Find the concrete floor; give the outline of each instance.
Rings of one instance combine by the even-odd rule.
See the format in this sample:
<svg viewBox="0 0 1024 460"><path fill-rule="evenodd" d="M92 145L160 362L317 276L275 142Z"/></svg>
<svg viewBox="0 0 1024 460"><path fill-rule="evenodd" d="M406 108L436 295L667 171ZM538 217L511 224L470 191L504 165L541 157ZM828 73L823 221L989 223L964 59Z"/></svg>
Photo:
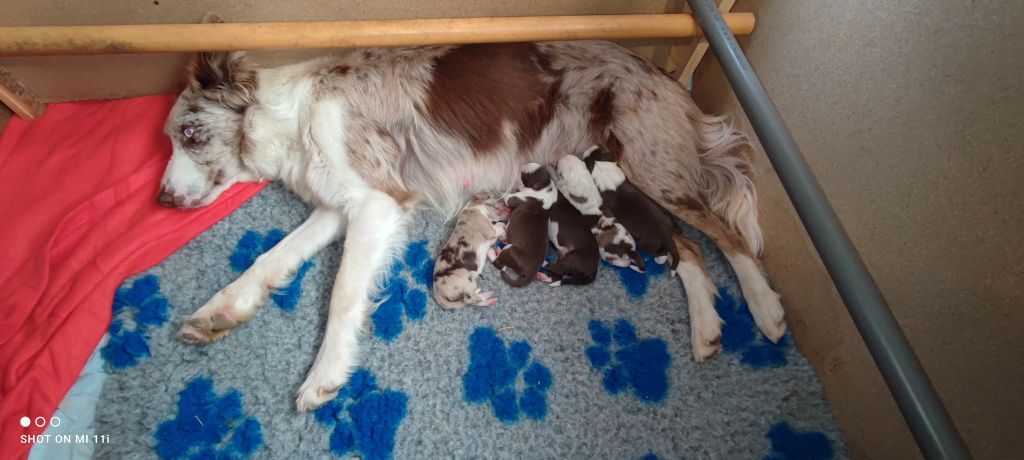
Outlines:
<svg viewBox="0 0 1024 460"><path fill-rule="evenodd" d="M1024 451L1024 309L1020 309L1024 277L1021 199L1024 195L1024 162L1019 158L1024 140L1024 27L1024 2L897 1L825 2L776 0L771 2L741 1L738 8L758 12L757 30L747 41L747 53L872 272L976 458L1022 458ZM853 453L859 458L911 458L920 456L907 429L762 152L755 153L762 199L761 212L768 242L764 260L775 284L784 297L799 347L815 363ZM704 109L741 113L713 60L699 71L695 96Z"/></svg>

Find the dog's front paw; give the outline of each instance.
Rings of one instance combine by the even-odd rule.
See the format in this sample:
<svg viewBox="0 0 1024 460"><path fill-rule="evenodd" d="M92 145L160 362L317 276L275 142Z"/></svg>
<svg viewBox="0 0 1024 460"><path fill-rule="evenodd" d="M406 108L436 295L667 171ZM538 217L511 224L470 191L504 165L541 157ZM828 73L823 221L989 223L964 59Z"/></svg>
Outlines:
<svg viewBox="0 0 1024 460"><path fill-rule="evenodd" d="M296 400L296 407L298 411L303 412L314 410L335 398L348 379L348 375L340 375L330 376L318 371L315 369L309 373L306 380L299 388Z"/></svg>
<svg viewBox="0 0 1024 460"><path fill-rule="evenodd" d="M210 317L194 315L186 320L182 325L177 334L177 337L184 342L194 344L209 343L219 339L228 334L233 327L238 324L229 315L223 312L217 312Z"/></svg>

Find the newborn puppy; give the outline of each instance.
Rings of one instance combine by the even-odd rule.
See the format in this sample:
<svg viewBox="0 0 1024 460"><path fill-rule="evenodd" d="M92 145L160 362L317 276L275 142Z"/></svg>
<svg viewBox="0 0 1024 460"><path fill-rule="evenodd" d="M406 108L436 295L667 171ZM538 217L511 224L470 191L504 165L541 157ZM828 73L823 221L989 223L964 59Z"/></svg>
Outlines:
<svg viewBox="0 0 1024 460"><path fill-rule="evenodd" d="M492 261L501 272L502 279L508 284L514 287L526 286L538 276L538 271L545 259L548 249L547 226L549 211L557 199L557 191L546 169L535 163L530 163L521 167L522 189L506 198L506 203L511 210L506 231L507 245Z"/></svg>
<svg viewBox="0 0 1024 460"><path fill-rule="evenodd" d="M487 195L476 195L462 210L458 216L456 225L446 245L442 250L436 262L433 277L433 295L438 304L447 309L456 309L468 304L480 306L493 306L498 302L491 292L480 293L476 281L484 266L489 249L504 232L504 225L500 220L497 200Z"/></svg>
<svg viewBox="0 0 1024 460"><path fill-rule="evenodd" d="M653 255L657 264L663 264L668 260L674 270L679 261L678 250L673 238L675 228L672 220L668 214L650 198L629 182L608 151L595 146L583 153L583 158L606 207L634 238L639 248L646 253Z"/></svg>
<svg viewBox="0 0 1024 460"><path fill-rule="evenodd" d="M591 230L593 226L562 193L559 193L556 203L552 206L548 222L548 237L559 253L558 260L543 267L552 273L552 286L558 286L562 284L573 285L589 285L596 277L599 261L599 251L596 239Z"/></svg>
<svg viewBox="0 0 1024 460"><path fill-rule="evenodd" d="M642 272L645 268L645 263L636 251L636 244L634 239L629 233L604 206L601 196L584 162L575 156L569 155L560 159L558 163L558 188L573 206L583 215L596 239L600 257L610 264L620 267L629 267Z"/></svg>

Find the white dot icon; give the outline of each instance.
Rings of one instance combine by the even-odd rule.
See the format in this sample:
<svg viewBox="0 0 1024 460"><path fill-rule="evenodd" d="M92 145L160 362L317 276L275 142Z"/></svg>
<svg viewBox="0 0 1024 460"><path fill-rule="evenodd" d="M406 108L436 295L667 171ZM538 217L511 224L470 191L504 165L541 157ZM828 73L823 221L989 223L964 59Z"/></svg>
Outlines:
<svg viewBox="0 0 1024 460"><path fill-rule="evenodd" d="M20 423L22 427L27 427L31 424L31 420L28 416L23 416L20 420Z"/></svg>

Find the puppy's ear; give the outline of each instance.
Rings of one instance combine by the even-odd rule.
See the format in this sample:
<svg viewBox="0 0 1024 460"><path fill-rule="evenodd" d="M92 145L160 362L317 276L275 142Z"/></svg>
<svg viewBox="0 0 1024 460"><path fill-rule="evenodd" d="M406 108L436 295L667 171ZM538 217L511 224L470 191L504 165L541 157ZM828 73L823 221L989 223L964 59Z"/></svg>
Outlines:
<svg viewBox="0 0 1024 460"><path fill-rule="evenodd" d="M206 98L222 103L237 111L243 110L254 101L256 85L256 71L245 52L237 51L226 52L221 51L199 53L189 66L190 84Z"/></svg>

